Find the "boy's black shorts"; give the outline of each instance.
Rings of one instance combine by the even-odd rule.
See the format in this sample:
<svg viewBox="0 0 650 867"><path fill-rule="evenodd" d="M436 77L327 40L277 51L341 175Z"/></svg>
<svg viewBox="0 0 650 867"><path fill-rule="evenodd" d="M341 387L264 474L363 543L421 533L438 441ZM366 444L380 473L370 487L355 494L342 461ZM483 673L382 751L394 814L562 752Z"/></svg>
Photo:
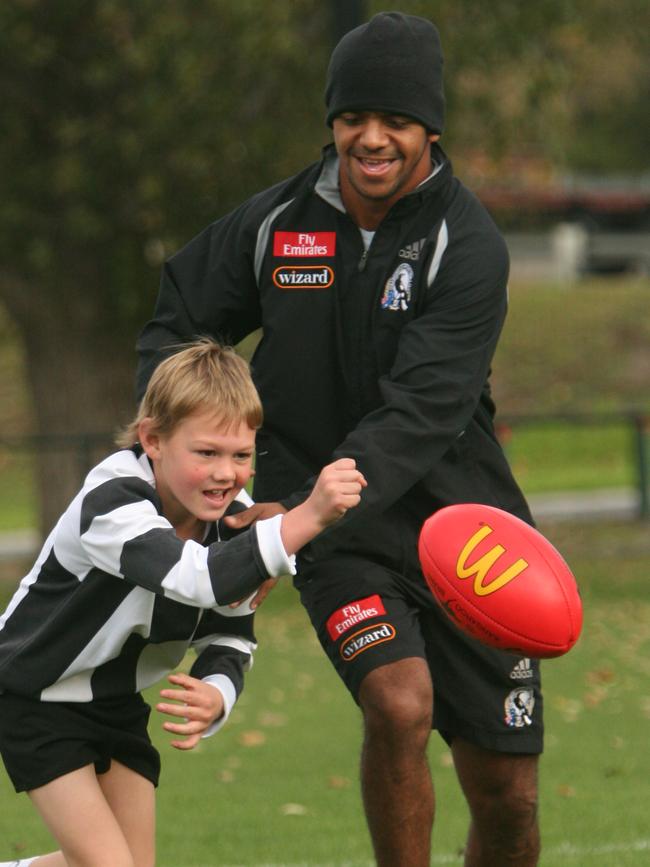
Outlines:
<svg viewBox="0 0 650 867"><path fill-rule="evenodd" d="M456 735L484 748L507 753L536 754L543 750L543 712L539 663L535 660L488 648L461 632L438 607L418 567L405 574L363 557L346 554L315 563L302 563L295 583L322 645L341 678L357 701L361 682L368 673L383 665L410 657L425 658L431 672L434 691L434 726L449 744Z"/></svg>
<svg viewBox="0 0 650 867"><path fill-rule="evenodd" d="M17 792L35 789L61 776L93 763L98 774L107 773L114 759L157 785L160 772L160 756L150 740L147 730L150 708L139 694L113 699L96 700L89 702L46 702L5 692L0 694L0 752L8 774Z"/></svg>

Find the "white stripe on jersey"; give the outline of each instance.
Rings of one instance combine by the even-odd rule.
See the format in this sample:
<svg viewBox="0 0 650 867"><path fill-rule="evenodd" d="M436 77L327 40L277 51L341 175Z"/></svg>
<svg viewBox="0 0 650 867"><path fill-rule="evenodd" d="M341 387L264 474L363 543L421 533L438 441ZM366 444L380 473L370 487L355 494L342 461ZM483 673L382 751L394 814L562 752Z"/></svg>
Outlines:
<svg viewBox="0 0 650 867"><path fill-rule="evenodd" d="M103 624L101 628L63 672L55 684L43 690L41 700L68 701L88 701L92 699L91 679L98 664L114 659L118 656L125 642L125 636L138 633L144 638L149 637L155 597L153 593L135 586L129 594ZM186 643L183 653L188 648ZM157 677L149 683L156 682Z"/></svg>
<svg viewBox="0 0 650 867"><path fill-rule="evenodd" d="M124 449L108 457L89 473L83 488L57 523L31 571L22 581L0 620L0 688L48 700L83 701L137 691L156 682L181 661L187 649L196 642L201 659L197 661L200 676L229 671L241 689L241 669L255 648L250 599L233 610L216 604L214 590L224 580L231 589L267 579L255 531L242 534L231 543L218 541L209 547L179 539L160 511L153 473L146 457ZM246 495L241 498L247 506L251 499Z"/></svg>

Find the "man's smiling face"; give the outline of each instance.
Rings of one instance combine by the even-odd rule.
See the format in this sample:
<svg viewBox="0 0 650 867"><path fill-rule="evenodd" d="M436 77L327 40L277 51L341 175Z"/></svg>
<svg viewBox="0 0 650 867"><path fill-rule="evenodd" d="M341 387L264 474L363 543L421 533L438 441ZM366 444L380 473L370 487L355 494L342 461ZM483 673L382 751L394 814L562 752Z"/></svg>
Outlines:
<svg viewBox="0 0 650 867"><path fill-rule="evenodd" d="M408 117L378 112L365 111L361 112L344 112L333 120L334 141L340 160L340 179L342 196L347 209L355 216L355 209L381 204L381 210L385 213L395 201L418 186L431 172L430 144L440 138L437 134L429 133L422 124Z"/></svg>

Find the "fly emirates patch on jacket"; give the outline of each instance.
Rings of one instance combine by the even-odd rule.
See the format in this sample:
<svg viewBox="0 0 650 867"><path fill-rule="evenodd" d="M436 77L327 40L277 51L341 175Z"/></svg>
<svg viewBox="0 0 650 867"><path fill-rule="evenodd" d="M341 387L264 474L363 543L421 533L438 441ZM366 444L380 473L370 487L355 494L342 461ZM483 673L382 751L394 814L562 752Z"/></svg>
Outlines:
<svg viewBox="0 0 650 867"><path fill-rule="evenodd" d="M278 231L274 233L273 246L273 255L277 258L303 260L298 263L284 264L278 265L273 272L273 283L282 290L305 289L325 289L332 285L335 273L330 265L313 262L314 259L332 258L335 254L336 244L336 232L288 232Z"/></svg>

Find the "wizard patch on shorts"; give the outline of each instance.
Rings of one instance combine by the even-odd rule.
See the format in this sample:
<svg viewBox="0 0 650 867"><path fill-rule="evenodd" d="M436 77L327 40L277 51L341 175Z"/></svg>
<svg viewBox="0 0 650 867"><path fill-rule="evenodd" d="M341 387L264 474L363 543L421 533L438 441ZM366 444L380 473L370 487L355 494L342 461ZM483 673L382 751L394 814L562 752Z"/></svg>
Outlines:
<svg viewBox="0 0 650 867"><path fill-rule="evenodd" d="M355 633L345 640L340 647L340 655L344 661L349 662L361 653L375 646L394 639L396 635L396 631L392 624L386 623L381 623L374 626L370 626Z"/></svg>

